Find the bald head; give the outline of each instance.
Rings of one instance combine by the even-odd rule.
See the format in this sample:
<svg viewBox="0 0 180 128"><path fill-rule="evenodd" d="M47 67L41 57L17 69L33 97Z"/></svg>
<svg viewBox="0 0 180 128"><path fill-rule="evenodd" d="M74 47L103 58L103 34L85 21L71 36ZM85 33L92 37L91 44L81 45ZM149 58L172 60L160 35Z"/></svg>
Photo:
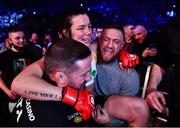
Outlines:
<svg viewBox="0 0 180 128"><path fill-rule="evenodd" d="M132 32L135 39L137 43L141 44L141 42L142 44L145 39L147 35L147 29L142 25L135 25L137 26L133 27Z"/></svg>

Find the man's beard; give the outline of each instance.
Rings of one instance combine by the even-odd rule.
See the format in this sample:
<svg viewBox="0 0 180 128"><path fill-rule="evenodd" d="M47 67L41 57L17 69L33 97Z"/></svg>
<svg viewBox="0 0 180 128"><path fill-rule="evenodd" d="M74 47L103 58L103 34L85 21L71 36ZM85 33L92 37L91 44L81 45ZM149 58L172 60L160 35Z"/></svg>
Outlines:
<svg viewBox="0 0 180 128"><path fill-rule="evenodd" d="M111 63L116 59L117 55L114 55L111 59L107 60L103 58L102 54L99 50L98 52L98 59L97 63L100 64L106 64Z"/></svg>
<svg viewBox="0 0 180 128"><path fill-rule="evenodd" d="M111 58L112 59L106 60L102 58L102 62L108 64L108 63L112 63L116 58L116 56L114 56Z"/></svg>
<svg viewBox="0 0 180 128"><path fill-rule="evenodd" d="M98 45L97 50L97 64L107 64L112 62L116 59L117 55L114 55L111 59L107 60L103 59L101 50L100 45Z"/></svg>

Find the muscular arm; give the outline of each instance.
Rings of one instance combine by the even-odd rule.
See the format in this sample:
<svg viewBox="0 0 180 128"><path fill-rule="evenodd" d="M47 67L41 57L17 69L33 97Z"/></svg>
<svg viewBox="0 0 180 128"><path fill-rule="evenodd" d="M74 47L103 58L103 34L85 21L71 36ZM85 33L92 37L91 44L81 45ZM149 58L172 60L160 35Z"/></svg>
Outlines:
<svg viewBox="0 0 180 128"><path fill-rule="evenodd" d="M155 64L154 65L153 63L152 68L150 75L150 79L149 79L147 91L149 92L153 90L156 90L157 88L157 87L161 81L163 76L165 72L164 69L163 69L159 66Z"/></svg>
<svg viewBox="0 0 180 128"><path fill-rule="evenodd" d="M147 93L146 100L149 106L153 108L159 112L162 112L163 110L163 105L166 104L164 96L161 92L157 91L157 87L161 81L163 76L165 72L162 68L157 65L153 64L150 76L150 79L148 84Z"/></svg>
<svg viewBox="0 0 180 128"><path fill-rule="evenodd" d="M40 60L32 64L26 68L18 75L16 77L13 81L11 87L11 89L19 95L30 99L37 100L41 100L56 101L60 101L62 96L62 88L60 87L55 86L50 84L41 78L42 74L43 76L44 66L43 59Z"/></svg>
<svg viewBox="0 0 180 128"><path fill-rule="evenodd" d="M149 118L149 109L147 103L143 99L136 97L123 96L117 95L112 95L114 96L110 96L106 101L104 105L104 109L106 110L110 117L113 117L119 119L124 120L128 122L129 126L138 127L142 126L146 126ZM118 106L120 107L117 107Z"/></svg>

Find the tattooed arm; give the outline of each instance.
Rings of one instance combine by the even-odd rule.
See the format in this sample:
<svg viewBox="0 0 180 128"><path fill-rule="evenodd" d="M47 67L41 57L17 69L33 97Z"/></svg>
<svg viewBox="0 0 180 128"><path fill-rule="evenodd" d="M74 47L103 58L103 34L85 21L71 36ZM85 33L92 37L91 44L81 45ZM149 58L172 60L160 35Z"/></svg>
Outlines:
<svg viewBox="0 0 180 128"><path fill-rule="evenodd" d="M19 95L23 97L35 100L39 100L54 101L58 101L61 99L62 95L62 89L61 87L53 86L49 83L42 79L41 78L42 74L43 76L44 66L43 59L40 60L32 64L26 68L18 75L16 77L13 81L11 87L11 89Z"/></svg>

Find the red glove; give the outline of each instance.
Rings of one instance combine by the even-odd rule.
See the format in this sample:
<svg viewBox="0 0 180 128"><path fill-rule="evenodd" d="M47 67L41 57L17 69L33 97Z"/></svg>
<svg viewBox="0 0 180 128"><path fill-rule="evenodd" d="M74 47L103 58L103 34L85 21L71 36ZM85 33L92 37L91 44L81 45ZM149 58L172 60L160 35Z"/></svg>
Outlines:
<svg viewBox="0 0 180 128"><path fill-rule="evenodd" d="M94 109L94 98L91 92L86 90L77 90L70 87L65 87L67 88L64 88L63 92L63 96L61 101L69 105L74 106L75 110L79 112L84 120L86 120L90 118L92 113Z"/></svg>
<svg viewBox="0 0 180 128"><path fill-rule="evenodd" d="M134 67L138 64L140 63L139 58L136 54L131 54L127 51L121 51L119 58L122 63L123 68L130 68Z"/></svg>

